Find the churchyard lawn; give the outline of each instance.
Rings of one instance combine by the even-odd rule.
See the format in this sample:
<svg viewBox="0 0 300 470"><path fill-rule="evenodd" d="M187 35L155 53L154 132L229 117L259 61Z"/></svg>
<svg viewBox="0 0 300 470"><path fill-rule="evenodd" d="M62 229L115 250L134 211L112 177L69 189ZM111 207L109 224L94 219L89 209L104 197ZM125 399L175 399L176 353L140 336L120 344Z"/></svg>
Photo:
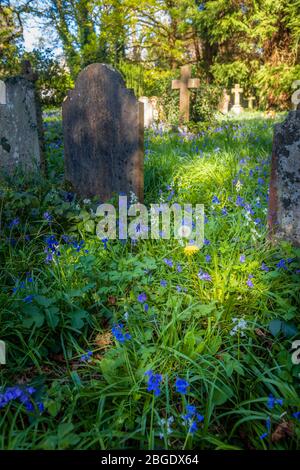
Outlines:
<svg viewBox="0 0 300 470"><path fill-rule="evenodd" d="M0 195L1 339L6 342L7 364L0 366L0 384L4 390L0 397L0 449L300 449L300 368L293 350L294 340L299 335L300 277L299 250L285 241L273 247L267 239L268 189L274 120L258 113L244 114L234 119L228 118L198 136L147 131L145 135L145 204L163 202L200 203L205 205L205 244L200 250L187 249L176 240L143 240L136 243L100 240L95 233L97 200L77 200L64 184L63 148L61 118L57 110L45 113L48 177L29 180L21 175L2 184ZM280 122L284 117L278 115L274 121Z"/></svg>

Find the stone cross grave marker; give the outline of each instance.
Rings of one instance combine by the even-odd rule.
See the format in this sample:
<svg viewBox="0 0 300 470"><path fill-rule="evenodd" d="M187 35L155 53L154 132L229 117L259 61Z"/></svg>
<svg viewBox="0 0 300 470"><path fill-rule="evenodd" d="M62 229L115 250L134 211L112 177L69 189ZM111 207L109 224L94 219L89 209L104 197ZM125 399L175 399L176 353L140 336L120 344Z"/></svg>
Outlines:
<svg viewBox="0 0 300 470"><path fill-rule="evenodd" d="M253 107L253 102L254 102L256 98L253 96L251 96L247 98L248 103L248 107L249 109L253 109L254 105Z"/></svg>
<svg viewBox="0 0 300 470"><path fill-rule="evenodd" d="M181 124L189 121L190 99L190 92L189 90L194 88L199 88L200 84L200 79L196 78L191 78L191 65L186 65L181 67L181 78L178 80L172 80L172 89L179 89L180 91L179 120Z"/></svg>
<svg viewBox="0 0 300 470"><path fill-rule="evenodd" d="M240 88L239 84L235 84L234 88L230 91L234 94L234 104L230 110L236 114L240 114L243 110L243 109L240 103L240 93L244 92L242 88Z"/></svg>
<svg viewBox="0 0 300 470"><path fill-rule="evenodd" d="M144 113L143 104L136 99L132 90L127 89L121 74L108 65L96 63L88 66L77 77L74 90L70 90L63 104L63 120L65 163L65 177L79 195L86 197L98 196L101 202L109 199L115 194L126 194L135 193L141 203L143 199L143 177Z"/></svg>
<svg viewBox="0 0 300 470"><path fill-rule="evenodd" d="M271 238L275 241L279 239L287 240L291 242L296 246L300 246L300 109L289 113L285 121L275 126L274 134L272 158L270 188L270 196L268 220Z"/></svg>
<svg viewBox="0 0 300 470"><path fill-rule="evenodd" d="M38 114L34 84L22 77L18 76L9 78L0 83L0 171L5 174L13 174L17 168L30 175L33 170L39 170L43 163L42 158L39 136L38 121Z"/></svg>

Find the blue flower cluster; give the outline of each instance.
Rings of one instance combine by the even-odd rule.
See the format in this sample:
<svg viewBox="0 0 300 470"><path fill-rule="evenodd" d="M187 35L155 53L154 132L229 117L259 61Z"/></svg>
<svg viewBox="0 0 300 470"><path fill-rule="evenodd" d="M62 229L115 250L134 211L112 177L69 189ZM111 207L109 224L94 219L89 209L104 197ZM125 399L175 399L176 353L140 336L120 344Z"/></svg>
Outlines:
<svg viewBox="0 0 300 470"><path fill-rule="evenodd" d="M80 360L83 362L87 362L90 361L93 354L93 352L91 351L87 351L87 353L81 356Z"/></svg>
<svg viewBox="0 0 300 470"><path fill-rule="evenodd" d="M153 371L151 370L147 370L149 371L145 372L145 376L148 376L148 386L147 390L150 392L152 391L154 392L154 396L159 396L161 392L160 387L161 381L162 383L162 375L160 374L153 374Z"/></svg>
<svg viewBox="0 0 300 470"><path fill-rule="evenodd" d="M123 328L124 330L124 325L120 323L118 324L113 326L112 331L113 336L114 334L115 339L121 343L125 343L126 341L131 339L131 335L128 333L124 333Z"/></svg>
<svg viewBox="0 0 300 470"><path fill-rule="evenodd" d="M206 281L210 281L212 280L211 275L210 276L207 272L203 272L201 269L198 273L198 276L200 280Z"/></svg>
<svg viewBox="0 0 300 470"><path fill-rule="evenodd" d="M198 424L204 421L204 416L198 413L196 407L192 405L186 405L186 414L182 415L183 421L183 425L188 426L189 432L189 433L194 434L198 429Z"/></svg>
<svg viewBox="0 0 300 470"><path fill-rule="evenodd" d="M35 403L33 397L32 397L36 391L35 387L30 387L22 388L18 386L9 387L2 393L0 393L0 409L8 405L11 401L18 400L22 404L23 404L28 412L32 412L37 408L42 413L44 409L43 403L39 401Z"/></svg>
<svg viewBox="0 0 300 470"><path fill-rule="evenodd" d="M59 242L56 239L54 235L50 235L52 236L48 236L45 241L47 246L46 247L44 251L46 253L46 257L45 262L48 263L52 262L55 255L56 256L60 256L59 246Z"/></svg>
<svg viewBox="0 0 300 470"><path fill-rule="evenodd" d="M149 306L147 302L146 304L147 297L146 293L143 292L138 295L137 299L139 303L143 304L145 312L147 312L149 310Z"/></svg>
<svg viewBox="0 0 300 470"><path fill-rule="evenodd" d="M175 384L176 390L178 393L185 394L187 393L189 387L189 383L185 380L180 378L177 378Z"/></svg>

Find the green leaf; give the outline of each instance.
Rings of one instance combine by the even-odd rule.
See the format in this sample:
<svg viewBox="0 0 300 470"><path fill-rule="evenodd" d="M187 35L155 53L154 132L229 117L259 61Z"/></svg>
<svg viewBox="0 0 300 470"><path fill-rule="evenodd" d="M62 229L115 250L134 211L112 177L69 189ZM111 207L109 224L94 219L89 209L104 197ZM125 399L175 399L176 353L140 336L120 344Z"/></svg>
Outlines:
<svg viewBox="0 0 300 470"><path fill-rule="evenodd" d="M63 424L59 424L57 430L57 435L59 440L66 436L68 434L73 431L74 427L75 426L71 423L61 423Z"/></svg>
<svg viewBox="0 0 300 470"><path fill-rule="evenodd" d="M40 295L36 295L34 298L36 303L41 306L46 307L46 308L53 304L55 301L56 300L52 298L48 298Z"/></svg>
<svg viewBox="0 0 300 470"><path fill-rule="evenodd" d="M43 325L45 318L44 314L41 311L38 307L31 304L30 304L23 307L23 311L25 314L27 318L24 319L22 323L25 327L30 328L33 326L40 327Z"/></svg>
<svg viewBox="0 0 300 470"><path fill-rule="evenodd" d="M58 325L59 321L59 309L56 307L51 307L45 310L45 311L47 322L48 325L53 329Z"/></svg>
<svg viewBox="0 0 300 470"><path fill-rule="evenodd" d="M74 328L80 330L84 325L85 324L84 319L87 319L89 315L85 310L77 310L70 313L71 325Z"/></svg>
<svg viewBox="0 0 300 470"><path fill-rule="evenodd" d="M95 229L95 222L92 220L87 220L84 224L84 228L86 232L90 233L94 233Z"/></svg>
<svg viewBox="0 0 300 470"><path fill-rule="evenodd" d="M275 337L281 332L281 320L275 319L277 320L273 320L270 322L268 327L271 334Z"/></svg>
<svg viewBox="0 0 300 470"><path fill-rule="evenodd" d="M215 405L222 405L229 399L234 395L234 391L221 381L217 380L216 384L215 382L215 387L212 394L212 403Z"/></svg>
<svg viewBox="0 0 300 470"><path fill-rule="evenodd" d="M284 321L277 319L270 321L269 327L268 325L269 330L274 337L278 336L281 332L284 336L288 338L297 335L299 332L297 328L294 324L288 323Z"/></svg>
<svg viewBox="0 0 300 470"><path fill-rule="evenodd" d="M297 327L293 324L285 322L282 322L282 327L281 327L283 335L288 338L297 335L299 332Z"/></svg>

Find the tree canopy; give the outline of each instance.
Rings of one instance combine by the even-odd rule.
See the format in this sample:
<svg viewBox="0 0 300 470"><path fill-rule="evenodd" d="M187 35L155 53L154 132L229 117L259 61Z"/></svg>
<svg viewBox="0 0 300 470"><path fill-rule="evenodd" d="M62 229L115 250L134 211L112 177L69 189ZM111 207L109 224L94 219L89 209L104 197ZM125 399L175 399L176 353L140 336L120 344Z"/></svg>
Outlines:
<svg viewBox="0 0 300 470"><path fill-rule="evenodd" d="M292 82L299 77L300 0L213 0L46 0L42 2L35 0L15 0L0 9L1 32L0 37L1 73L15 65L16 41L22 34L22 21L29 17L42 24L46 31L54 31L70 75L74 79L82 68L93 62L106 62L118 67L132 82L135 89L142 90L146 93L155 91L154 83L167 76L173 70L173 77L180 66L187 63L193 64L206 83L214 83L223 87L231 87L234 82L241 82L248 92L259 95L261 103L268 106L286 107L291 91Z"/></svg>

